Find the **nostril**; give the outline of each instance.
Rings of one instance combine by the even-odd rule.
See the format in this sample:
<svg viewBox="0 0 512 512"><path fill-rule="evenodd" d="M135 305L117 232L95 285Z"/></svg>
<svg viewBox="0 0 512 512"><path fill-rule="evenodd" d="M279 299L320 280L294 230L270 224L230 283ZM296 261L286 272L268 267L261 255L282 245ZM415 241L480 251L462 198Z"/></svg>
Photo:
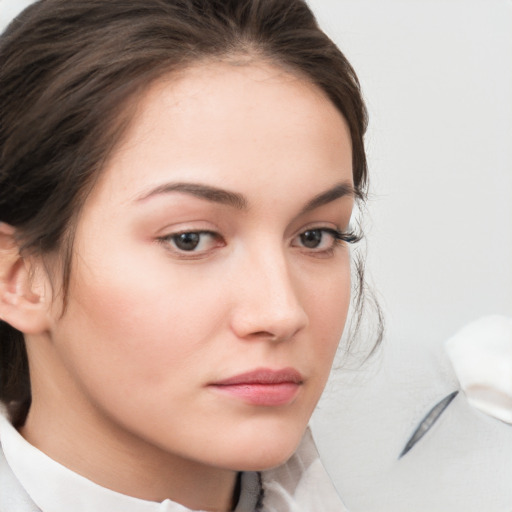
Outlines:
<svg viewBox="0 0 512 512"><path fill-rule="evenodd" d="M276 341L278 340L278 336L268 331L257 331L252 334L253 337L258 338L265 338L270 340L271 341Z"/></svg>

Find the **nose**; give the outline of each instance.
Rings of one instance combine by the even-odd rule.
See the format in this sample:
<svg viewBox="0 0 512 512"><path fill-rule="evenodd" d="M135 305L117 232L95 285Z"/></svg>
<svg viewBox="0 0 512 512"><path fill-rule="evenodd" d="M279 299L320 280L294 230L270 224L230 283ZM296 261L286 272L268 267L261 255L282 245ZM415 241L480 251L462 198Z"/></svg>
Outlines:
<svg viewBox="0 0 512 512"><path fill-rule="evenodd" d="M268 252L250 257L245 265L241 265L240 272L237 277L236 292L234 299L235 304L232 310L231 328L240 339L264 339L279 342L289 340L308 325L308 317L299 297L297 286L291 274L289 266L283 254L279 251Z"/></svg>

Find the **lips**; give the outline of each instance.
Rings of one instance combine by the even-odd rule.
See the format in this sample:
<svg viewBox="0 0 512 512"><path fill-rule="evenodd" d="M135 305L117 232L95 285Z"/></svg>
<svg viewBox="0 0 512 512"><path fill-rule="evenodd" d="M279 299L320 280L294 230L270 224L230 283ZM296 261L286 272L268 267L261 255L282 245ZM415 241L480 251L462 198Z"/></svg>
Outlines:
<svg viewBox="0 0 512 512"><path fill-rule="evenodd" d="M288 368L277 370L261 368L241 374L210 384L209 387L216 392L234 399L237 399L251 405L266 406L277 406L286 405L292 402L296 397L303 382L303 378L301 374L293 368Z"/></svg>

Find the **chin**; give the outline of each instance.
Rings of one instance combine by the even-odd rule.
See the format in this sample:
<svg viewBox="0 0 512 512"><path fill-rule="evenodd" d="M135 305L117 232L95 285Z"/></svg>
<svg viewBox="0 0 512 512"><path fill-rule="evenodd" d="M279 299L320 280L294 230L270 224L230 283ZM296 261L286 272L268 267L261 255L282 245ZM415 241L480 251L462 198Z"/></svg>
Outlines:
<svg viewBox="0 0 512 512"><path fill-rule="evenodd" d="M260 455L245 463L237 471L266 471L280 466L287 462L289 458L293 455L298 445L293 448L295 449L285 452L281 451L269 451L265 453L260 452Z"/></svg>
<svg viewBox="0 0 512 512"><path fill-rule="evenodd" d="M238 438L237 443L233 442L229 448L226 467L238 471L262 471L274 468L283 464L294 454L302 439L306 427L302 428L294 428L282 429L278 431L271 429L261 430L254 435L243 439ZM230 452L233 456L228 456Z"/></svg>

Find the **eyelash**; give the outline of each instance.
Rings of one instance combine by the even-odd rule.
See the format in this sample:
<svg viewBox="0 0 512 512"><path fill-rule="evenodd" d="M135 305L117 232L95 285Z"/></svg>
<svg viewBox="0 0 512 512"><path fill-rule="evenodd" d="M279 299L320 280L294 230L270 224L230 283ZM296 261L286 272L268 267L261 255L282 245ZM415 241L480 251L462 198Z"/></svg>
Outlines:
<svg viewBox="0 0 512 512"><path fill-rule="evenodd" d="M312 228L314 229L309 229L304 232L311 231L317 231L317 230L331 234L338 242L342 242L352 244L359 242L362 238L361 235L357 234L353 230L346 232L334 229L328 228Z"/></svg>
<svg viewBox="0 0 512 512"><path fill-rule="evenodd" d="M184 259L201 259L209 253L210 249L200 251L196 251L197 246L201 243L201 237L209 236L214 240L218 247L223 247L225 243L221 235L215 232L206 230L188 230L166 235L158 238L157 241L168 249ZM312 255L329 257L333 254L336 248L345 244L354 244L361 240L361 235L357 234L352 230L346 232L331 228L319 227L314 227L305 230L295 236L293 240L300 239L304 242L303 237L309 233L321 233L322 237L327 234L332 237L333 243L327 248L318 250L301 245L294 247L299 247L304 251ZM196 246L188 250L177 247L176 243L179 236L195 236L199 239Z"/></svg>
<svg viewBox="0 0 512 512"><path fill-rule="evenodd" d="M320 232L322 235L327 234L331 236L334 242L327 248L319 250L314 250L317 248L312 248L302 247L305 251L316 257L329 257L333 255L337 247L347 244L353 244L359 242L363 238L352 230L350 231L343 231L331 228L315 227L304 230L294 238L302 238L308 233Z"/></svg>

